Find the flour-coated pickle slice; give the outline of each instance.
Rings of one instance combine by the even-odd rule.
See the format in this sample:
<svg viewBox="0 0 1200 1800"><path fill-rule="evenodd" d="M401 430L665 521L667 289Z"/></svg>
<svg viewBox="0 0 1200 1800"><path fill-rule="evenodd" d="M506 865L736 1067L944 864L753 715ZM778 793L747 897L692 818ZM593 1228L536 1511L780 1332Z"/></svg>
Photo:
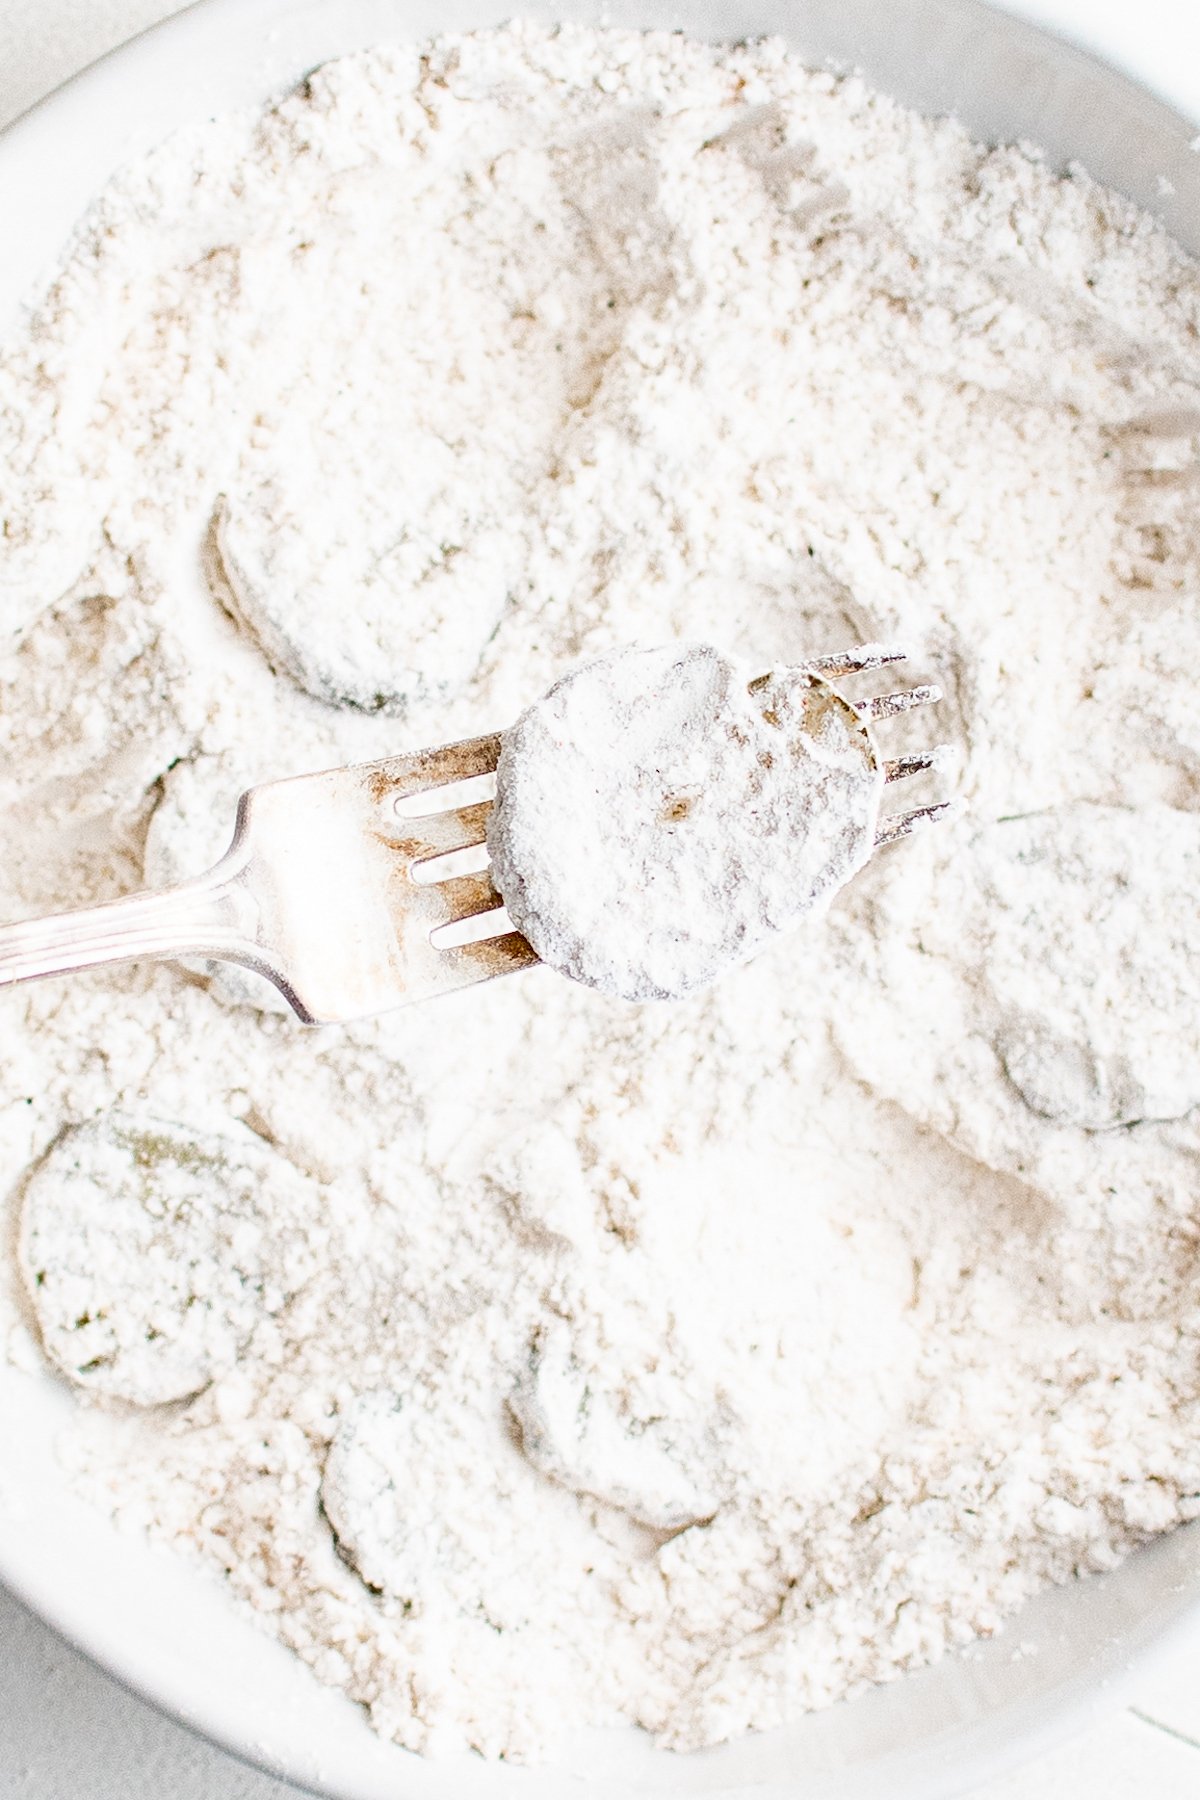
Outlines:
<svg viewBox="0 0 1200 1800"><path fill-rule="evenodd" d="M263 1317L278 1308L312 1272L315 1252L304 1229L314 1213L312 1186L271 1150L155 1119L112 1112L63 1132L31 1174L24 1189L20 1228L20 1264L46 1355L72 1382L98 1395L147 1407L189 1398L231 1366Z"/></svg>
<svg viewBox="0 0 1200 1800"><path fill-rule="evenodd" d="M499 619L516 569L512 534L487 517L486 496L480 496L481 517L463 512L471 494L431 493L411 513L401 501L380 499L376 511L351 535L345 522L361 514L368 478L352 457L344 468L309 465L292 447L284 479L256 451L243 467L238 485L219 506L212 535L223 579L219 596L252 635L271 666L320 701L370 712L402 713L410 702L448 696L468 682ZM427 460L434 470L446 456L445 446L431 446Z"/></svg>
<svg viewBox="0 0 1200 1800"><path fill-rule="evenodd" d="M506 1432L499 1397L468 1396L454 1381L440 1383L417 1378L403 1393L375 1389L353 1397L341 1410L322 1476L321 1501L341 1554L369 1588L414 1611L454 1609L500 1628L521 1623L528 1613L528 1566L543 1544L538 1514L514 1502L514 1489L533 1482ZM511 1529L497 1537L495 1517L511 1517Z"/></svg>
<svg viewBox="0 0 1200 1800"><path fill-rule="evenodd" d="M984 978L1000 1017L996 1043L1008 1079L1032 1111L1054 1122L1100 1132L1139 1121L1180 1117L1200 1101L1200 948L1194 927L1195 899L1200 886L1200 818L1160 806L1134 812L1082 804L997 824L981 840L974 855L981 896L980 929L987 930L985 908L995 919Z"/></svg>
<svg viewBox="0 0 1200 1800"><path fill-rule="evenodd" d="M574 1492L595 1498L656 1530L675 1531L713 1516L720 1505L713 1478L714 1445L697 1420L677 1411L645 1417L619 1395L602 1391L572 1354L568 1329L557 1321L546 1326L531 1353L529 1371L510 1395L508 1405L520 1432L523 1453L540 1474Z"/></svg>
<svg viewBox="0 0 1200 1800"><path fill-rule="evenodd" d="M651 649L627 648L603 654L559 680L505 733L488 836L493 878L513 920L547 964L608 994L629 1000L677 998L704 986L829 898L871 855L883 778L863 727L851 710L801 669L777 669L762 677L705 644L683 643Z"/></svg>
<svg viewBox="0 0 1200 1800"><path fill-rule="evenodd" d="M854 1009L834 1015L839 1039L857 1072L908 1110L999 1167L1032 1153L1023 1137L1033 1119L1090 1133L1183 1116L1200 1102L1200 950L1194 929L1195 897L1200 885L1200 816L1161 805L1132 810L1080 802L964 829L933 859L897 867L870 905L877 979Z"/></svg>
<svg viewBox="0 0 1200 1800"><path fill-rule="evenodd" d="M465 157L402 156L403 175L386 176L356 149L304 223L305 239L278 270L270 298L285 357L270 359L251 425L214 501L216 545L227 591L217 595L242 622L272 667L326 704L399 715L416 701L444 698L469 681L529 560L526 539L532 487L548 468L566 408L572 334L542 314L541 296L567 269L592 301L597 278L589 263L577 278L579 228L544 156L518 180L492 166L499 147L481 144ZM391 131L398 129L394 103L384 102Z"/></svg>
<svg viewBox="0 0 1200 1800"><path fill-rule="evenodd" d="M410 1602L421 1590L443 1557L443 1537L439 1507L421 1503L426 1497L414 1483L414 1462L430 1447L432 1435L428 1417L410 1401L384 1390L356 1396L340 1413L338 1427L326 1458L321 1491L322 1505L343 1556L370 1588Z"/></svg>

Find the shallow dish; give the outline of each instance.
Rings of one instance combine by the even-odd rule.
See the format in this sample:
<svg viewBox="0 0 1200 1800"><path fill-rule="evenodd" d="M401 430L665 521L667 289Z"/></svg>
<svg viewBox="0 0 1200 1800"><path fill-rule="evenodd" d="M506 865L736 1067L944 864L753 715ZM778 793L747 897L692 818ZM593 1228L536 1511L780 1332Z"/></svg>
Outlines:
<svg viewBox="0 0 1200 1800"><path fill-rule="evenodd" d="M0 1367L0 1576L53 1624L146 1697L241 1755L317 1790L348 1799L556 1800L567 1783L582 1799L643 1793L841 1800L937 1800L1032 1753L1111 1700L1131 1665L1200 1613L1200 1522L1138 1553L1113 1575L1042 1595L999 1640L788 1728L687 1758L664 1755L637 1733L593 1733L567 1743L551 1766L530 1771L471 1760L424 1762L377 1740L350 1704L320 1687L301 1665L236 1614L218 1587L175 1558L121 1534L73 1497L53 1449L72 1402L51 1376ZM927 111L955 110L980 137L1033 137L1058 161L1073 159L1159 213L1189 248L1200 253L1200 161L1188 147L1195 128L1116 73L1027 26L964 0L699 0L525 1L519 10L543 16L676 28L724 38L779 31L810 59L856 62L884 90ZM180 124L263 98L323 59L376 40L496 23L514 9L507 0L206 0L90 69L0 139L0 319L49 267L76 217L109 171Z"/></svg>

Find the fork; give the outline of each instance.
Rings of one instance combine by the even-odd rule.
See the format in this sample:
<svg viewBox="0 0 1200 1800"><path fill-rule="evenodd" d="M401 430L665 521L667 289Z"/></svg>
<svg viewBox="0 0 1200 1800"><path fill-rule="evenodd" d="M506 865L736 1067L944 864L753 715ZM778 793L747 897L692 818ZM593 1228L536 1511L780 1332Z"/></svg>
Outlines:
<svg viewBox="0 0 1200 1800"><path fill-rule="evenodd" d="M210 871L173 888L143 892L93 907L0 927L0 987L107 964L192 957L232 961L271 980L305 1023L342 1023L522 969L539 961L526 939L514 930L487 870L486 832L502 735L494 733L450 745L265 784L241 795L232 846ZM905 660L906 652L869 646L801 665L823 681ZM942 698L939 688L924 685L848 704L866 725ZM874 845L890 844L953 809L944 801L879 819ZM938 766L942 752L932 749L880 763L887 784Z"/></svg>

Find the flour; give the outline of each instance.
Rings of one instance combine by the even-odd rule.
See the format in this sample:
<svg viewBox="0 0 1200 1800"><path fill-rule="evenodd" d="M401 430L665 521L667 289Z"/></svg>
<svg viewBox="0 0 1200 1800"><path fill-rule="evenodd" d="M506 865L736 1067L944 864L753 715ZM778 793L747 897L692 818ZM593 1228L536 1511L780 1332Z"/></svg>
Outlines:
<svg viewBox="0 0 1200 1800"><path fill-rule="evenodd" d="M247 1612L403 1745L536 1758L560 1730L630 1719L678 1749L780 1724L995 1630L1033 1592L1099 1568L1200 1510L1195 824L1199 815L1200 275L1153 222L1088 180L903 111L853 79L807 72L781 48L528 25L335 63L268 110L190 129L123 173L94 207L53 286L0 353L0 917L29 916L204 868L226 847L236 795L252 782L503 728L574 665L620 646L713 641L756 670L866 639L912 645L911 676L947 686L937 729L959 745L963 818L873 858L839 894L714 987L668 1007L618 1005L544 968L342 1030L306 1031L271 1009L268 984L152 964L9 991L0 1040L0 1185L15 1257L0 1258L1 1329L13 1363L65 1370L80 1396L63 1451L95 1502L195 1559ZM894 719L887 754L925 747L924 730Z"/></svg>
<svg viewBox="0 0 1200 1800"><path fill-rule="evenodd" d="M512 918L545 963L601 990L630 1000L680 997L761 948L764 942L830 897L864 864L872 850L883 774L866 729L837 694L803 669L759 674L738 667L707 645L608 653L564 677L504 735L488 837L495 882Z"/></svg>

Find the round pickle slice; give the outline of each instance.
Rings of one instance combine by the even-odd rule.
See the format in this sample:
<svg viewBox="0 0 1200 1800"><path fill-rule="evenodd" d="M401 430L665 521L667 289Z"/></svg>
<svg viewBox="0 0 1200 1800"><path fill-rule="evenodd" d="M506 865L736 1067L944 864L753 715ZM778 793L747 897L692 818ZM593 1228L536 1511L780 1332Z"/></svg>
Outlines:
<svg viewBox="0 0 1200 1800"><path fill-rule="evenodd" d="M195 1133L177 1124L112 1112L63 1132L31 1174L24 1189L19 1246L20 1264L47 1356L73 1383L103 1397L147 1407L190 1398L233 1364L263 1316L277 1310L311 1273L315 1255L304 1227L314 1199L310 1183L265 1146Z"/></svg>

